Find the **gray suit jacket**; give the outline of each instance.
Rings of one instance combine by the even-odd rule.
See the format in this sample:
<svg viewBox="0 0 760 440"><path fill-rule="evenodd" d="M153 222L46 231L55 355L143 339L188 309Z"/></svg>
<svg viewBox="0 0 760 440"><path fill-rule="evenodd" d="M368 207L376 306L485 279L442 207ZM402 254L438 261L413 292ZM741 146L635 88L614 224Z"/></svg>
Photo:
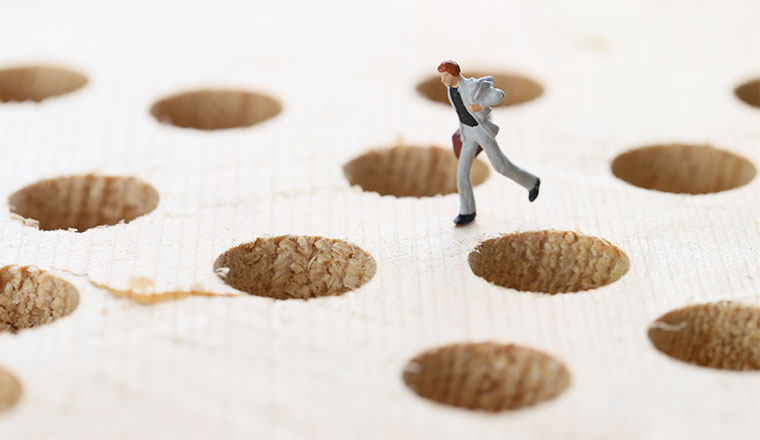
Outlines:
<svg viewBox="0 0 760 440"><path fill-rule="evenodd" d="M490 136L495 137L499 131L499 127L490 120L491 107L501 102L505 95L503 91L493 86L494 80L493 76L486 76L478 79L474 78L467 78L462 76L458 89L464 103L468 108L467 109ZM470 104L478 104L482 106L482 110L478 112L472 112L468 109ZM451 101L450 95L449 100Z"/></svg>

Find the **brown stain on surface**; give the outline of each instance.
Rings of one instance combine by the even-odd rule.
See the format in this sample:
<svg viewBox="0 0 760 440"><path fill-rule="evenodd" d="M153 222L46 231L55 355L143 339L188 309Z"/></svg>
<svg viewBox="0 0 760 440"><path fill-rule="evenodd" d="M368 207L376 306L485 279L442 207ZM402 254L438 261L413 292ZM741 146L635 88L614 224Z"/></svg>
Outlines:
<svg viewBox="0 0 760 440"><path fill-rule="evenodd" d="M115 297L131 300L141 305L150 305L173 300L177 300L192 296L219 297L238 297L243 296L238 294L220 293L216 293L200 289L178 290L172 290L157 292L155 290L155 282L149 278L137 277L130 278L127 289L118 289L111 287L106 284L89 279L89 275L74 272L64 269L56 268L56 270L68 273L76 277L81 278L97 289L105 290ZM108 312L103 311L104 314Z"/></svg>
<svg viewBox="0 0 760 440"><path fill-rule="evenodd" d="M130 278L128 289L116 289L95 281L89 280L87 281L95 287L107 291L112 295L118 298L122 298L131 300L141 305L150 305L168 301L183 299L192 296L217 297L238 297L241 295L231 294L215 293L203 290L183 290L154 292L154 281L144 278Z"/></svg>

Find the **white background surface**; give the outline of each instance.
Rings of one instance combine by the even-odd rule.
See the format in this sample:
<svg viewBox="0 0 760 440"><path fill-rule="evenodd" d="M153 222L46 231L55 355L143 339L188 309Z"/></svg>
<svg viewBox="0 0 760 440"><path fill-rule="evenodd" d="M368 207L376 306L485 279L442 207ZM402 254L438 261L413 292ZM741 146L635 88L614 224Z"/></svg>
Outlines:
<svg viewBox="0 0 760 440"><path fill-rule="evenodd" d="M3 1L0 11L0 62L4 66L43 62L86 72L91 81L83 90L44 102L0 105L0 193L3 197L41 178L90 172L137 176L156 187L161 199L156 211L131 223L81 232L34 230L7 216L0 218L0 264L31 264L54 271L80 287L81 304L68 318L17 334L0 334L0 361L23 381L24 395L14 410L0 417L0 438L89 438L446 439L673 439L756 438L760 433L756 407L760 376L704 369L674 361L653 349L645 333L650 322L673 308L725 298L758 303L760 248L757 221L760 180L733 191L698 197L658 193L636 188L614 178L608 168L615 155L631 147L671 141L713 144L760 163L760 112L734 99L733 87L760 72L759 3L755 1L413 2L85 1ZM371 147L390 146L399 135L409 143L447 145L456 123L451 108L426 101L414 89L445 58L457 59L466 70L513 71L534 77L547 91L538 101L493 112L507 156L542 177L541 198L529 205L522 189L495 174L475 190L480 216L472 227L453 229L457 195L420 199L381 197L347 185L341 165ZM115 298L66 271L121 289L134 277L153 278L159 291L198 287L219 293L232 292L210 269L216 256L235 244L284 233L321 235L352 241L373 255L379 267L376 276L361 288L341 296L300 302L253 297L188 299L146 306ZM563 359L572 373L572 386L556 400L512 413L489 415L440 406L417 397L400 380L405 361L421 351L445 343L484 340L525 344ZM590 292L552 296L522 293L489 284L471 273L466 256L480 240L504 233L538 229L571 230L608 239L628 254L632 268L619 282ZM207 86L248 88L275 96L285 108L276 119L248 128L205 133L158 124L147 112L151 104L167 94Z"/></svg>

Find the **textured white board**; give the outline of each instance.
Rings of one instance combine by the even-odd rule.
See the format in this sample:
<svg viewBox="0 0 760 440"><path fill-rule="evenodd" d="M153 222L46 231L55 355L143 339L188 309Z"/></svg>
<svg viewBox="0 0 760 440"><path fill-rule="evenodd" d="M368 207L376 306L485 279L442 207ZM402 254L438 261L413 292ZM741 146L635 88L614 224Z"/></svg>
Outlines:
<svg viewBox="0 0 760 440"><path fill-rule="evenodd" d="M84 73L90 81L81 89L42 102L0 103L0 194L2 198L45 178L89 174L135 177L153 186L160 197L156 209L128 223L76 231L41 231L9 214L0 216L0 265L34 265L69 281L80 293L75 311L47 325L0 335L0 362L24 387L19 402L0 415L0 438L89 438L446 439L673 439L756 438L760 433L756 404L760 386L758 373L710 369L677 361L656 350L646 335L649 325L663 313L689 305L726 299L758 304L760 249L757 224L760 181L709 195L674 194L638 188L614 177L610 163L623 151L645 145L677 143L710 145L760 164L760 111L735 99L733 88L760 74L759 2L751 1L414 2L391 0L372 4L359 2L135 1L123 5L113 1L6 1L0 8L0 68L37 64L56 65ZM452 108L424 99L415 89L445 57L456 59L466 71L524 74L545 89L539 100L494 110L501 146L511 159L542 177L541 197L531 205L523 189L493 172L475 191L479 218L468 228L453 228L458 202L455 194L418 198L382 196L348 184L342 166L370 149L392 147L400 137L408 145L437 145L447 150L456 121ZM519 344L548 354L568 367L570 386L556 398L524 409L493 414L441 405L419 397L405 385L401 375L409 358L440 345L482 341ZM283 301L244 294L223 283L212 268L218 256L236 245L285 234L323 236L353 243L373 257L377 273L358 288L338 296ZM552 295L499 287L473 274L467 256L481 241L504 234L543 230L570 231L607 240L627 255L631 269L617 281L590 291ZM175 93L212 88L247 90L272 97L283 107L279 115L249 127L207 131L161 124L148 111L158 101ZM196 296L148 305L115 296L102 287L139 294L191 291L228 296Z"/></svg>

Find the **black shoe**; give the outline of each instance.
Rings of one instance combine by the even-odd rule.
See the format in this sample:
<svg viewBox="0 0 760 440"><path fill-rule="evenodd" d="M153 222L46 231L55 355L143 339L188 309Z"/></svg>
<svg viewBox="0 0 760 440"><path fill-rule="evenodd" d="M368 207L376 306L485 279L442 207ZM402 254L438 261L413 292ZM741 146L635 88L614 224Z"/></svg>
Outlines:
<svg viewBox="0 0 760 440"><path fill-rule="evenodd" d="M538 197L540 184L541 182L539 178L537 178L537 180L534 186L529 192L529 201L532 202Z"/></svg>
<svg viewBox="0 0 760 440"><path fill-rule="evenodd" d="M453 220L456 225L465 225L470 223L475 219L476 213L473 212L472 214L460 214Z"/></svg>

